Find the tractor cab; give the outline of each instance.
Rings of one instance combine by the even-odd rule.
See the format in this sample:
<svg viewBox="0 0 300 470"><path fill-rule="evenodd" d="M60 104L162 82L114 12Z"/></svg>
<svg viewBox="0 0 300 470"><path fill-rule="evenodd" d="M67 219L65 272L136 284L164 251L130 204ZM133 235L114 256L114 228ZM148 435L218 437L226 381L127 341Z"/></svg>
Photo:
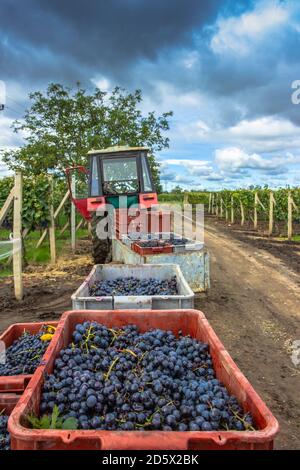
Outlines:
<svg viewBox="0 0 300 470"><path fill-rule="evenodd" d="M93 212L104 208L109 204L116 209L123 208L129 208L134 205L146 209L150 209L158 204L156 191L152 179L148 157L148 149L143 147L111 147L103 150L93 150L88 152L89 164L89 171L82 167L76 167L67 170L70 192L71 190L72 199L78 210L85 218L90 220ZM88 186L87 197L81 198L75 195L72 187L71 178L73 171L79 172L79 180L85 178Z"/></svg>

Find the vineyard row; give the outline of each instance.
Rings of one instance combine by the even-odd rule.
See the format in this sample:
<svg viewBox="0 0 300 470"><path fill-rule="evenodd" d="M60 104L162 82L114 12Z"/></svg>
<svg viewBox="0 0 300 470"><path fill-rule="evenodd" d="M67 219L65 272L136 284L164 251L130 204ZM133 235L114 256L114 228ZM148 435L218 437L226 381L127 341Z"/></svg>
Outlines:
<svg viewBox="0 0 300 470"><path fill-rule="evenodd" d="M247 222L253 225L253 229L257 230L260 223L267 224L267 231L270 236L274 233L276 227L283 226L289 240L292 239L294 232L294 224L300 222L300 189L281 189L274 191L267 189L260 189L258 190L246 190L230 191L226 190L209 194L208 205L208 213L214 214L218 217L223 218L232 224L239 222L242 227Z"/></svg>

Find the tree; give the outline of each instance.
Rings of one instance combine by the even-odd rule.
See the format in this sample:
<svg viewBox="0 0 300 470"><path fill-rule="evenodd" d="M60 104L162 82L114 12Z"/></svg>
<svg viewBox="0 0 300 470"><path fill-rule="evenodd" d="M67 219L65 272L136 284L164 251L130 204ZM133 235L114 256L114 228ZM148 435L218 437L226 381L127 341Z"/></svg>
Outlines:
<svg viewBox="0 0 300 470"><path fill-rule="evenodd" d="M169 139L163 133L169 129L169 118L173 112L167 112L157 117L154 111L144 116L138 107L142 100L142 94L139 89L131 93L117 87L110 93L95 89L91 95L78 84L75 90L57 83L50 83L45 93L35 92L29 95L33 105L25 112L24 122L15 121L12 126L14 132L25 132L25 145L19 149L2 151L2 158L11 170L22 169L24 173L39 174L51 171L58 173L63 171L66 167L74 165L86 165L86 155L91 148L100 149L115 145L145 146L150 149L150 163L157 190L161 190L159 174L159 165L154 157L155 152L163 149L169 146Z"/></svg>
<svg viewBox="0 0 300 470"><path fill-rule="evenodd" d="M178 185L176 185L171 191L171 193L176 194L182 193L183 191L183 189Z"/></svg>

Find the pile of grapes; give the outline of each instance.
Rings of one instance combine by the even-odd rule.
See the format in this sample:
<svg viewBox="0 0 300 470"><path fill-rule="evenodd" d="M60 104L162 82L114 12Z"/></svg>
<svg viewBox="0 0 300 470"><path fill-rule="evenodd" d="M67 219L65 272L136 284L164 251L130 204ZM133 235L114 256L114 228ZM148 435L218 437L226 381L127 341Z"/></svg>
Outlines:
<svg viewBox="0 0 300 470"><path fill-rule="evenodd" d="M249 414L245 414L237 401L216 378L208 345L181 334L176 338L172 332L156 329L141 334L135 325L126 326L121 329L109 328L95 322L86 322L76 325L70 346L61 351L55 362L53 374L46 377L42 392L40 407L40 415L50 414L56 405L64 418L76 418L79 429L118 430L210 431L215 430L254 430L253 420Z"/></svg>
<svg viewBox="0 0 300 470"><path fill-rule="evenodd" d="M136 244L137 245L143 248L147 248L162 247L170 245L167 240L162 239L158 240L156 240L152 239L154 240L143 241L145 240L135 242Z"/></svg>
<svg viewBox="0 0 300 470"><path fill-rule="evenodd" d="M140 279L132 277L124 278L118 278L114 280L103 280L95 282L93 285L89 286L89 296L109 296L116 295L114 296L147 295L174 295L178 294L178 290L176 276L174 276L169 280L158 280L153 278L145 279Z"/></svg>
<svg viewBox="0 0 300 470"><path fill-rule="evenodd" d="M33 374L39 365L48 345L48 341L42 341L40 337L44 335L44 330L42 330L37 334L30 334L29 332L25 332L7 348L6 353L5 363L0 365L0 376L10 376L24 374Z"/></svg>
<svg viewBox="0 0 300 470"><path fill-rule="evenodd" d="M140 234L134 232L133 234L129 234L129 238L131 238L141 247L148 248L164 246L171 245L184 245L190 242L186 237L179 238L171 232L170 235L167 239L165 235L161 234Z"/></svg>
<svg viewBox="0 0 300 470"><path fill-rule="evenodd" d="M169 239L160 239L154 240L156 239L144 241L146 240L137 241L136 244L140 246L141 247L148 248L157 247L161 247L173 245L173 246L184 245L189 242L189 240L184 238L181 239L177 238L171 238Z"/></svg>
<svg viewBox="0 0 300 470"><path fill-rule="evenodd" d="M0 451L5 450L10 450L10 436L7 430L8 416L1 414L0 415Z"/></svg>

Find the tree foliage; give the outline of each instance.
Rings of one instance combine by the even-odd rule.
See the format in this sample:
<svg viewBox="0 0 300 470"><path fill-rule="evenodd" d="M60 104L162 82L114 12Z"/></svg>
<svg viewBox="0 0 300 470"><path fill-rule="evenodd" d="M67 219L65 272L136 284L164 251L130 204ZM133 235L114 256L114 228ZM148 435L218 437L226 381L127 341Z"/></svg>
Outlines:
<svg viewBox="0 0 300 470"><path fill-rule="evenodd" d="M23 228L26 228L30 230L48 228L50 221L51 185L48 175L38 175L34 176L24 176L23 181L22 221ZM60 178L55 178L53 189L53 204L56 209L67 190L66 182ZM0 180L0 208L2 207L9 194L14 184L14 177L6 177L1 179ZM12 229L12 217L13 211L10 210L3 224L5 228ZM63 209L64 214L68 215L70 205L66 204Z"/></svg>
<svg viewBox="0 0 300 470"><path fill-rule="evenodd" d="M159 166L154 156L156 152L168 147L169 140L165 133L169 128L169 118L173 112L167 112L157 117L154 111L144 115L138 107L142 101L142 94L139 89L131 93L117 87L110 93L95 89L93 93L89 93L78 84L75 90L57 83L50 83L45 93L39 91L30 94L31 106L25 113L24 120L13 122L13 129L15 133L23 132L25 136L25 145L18 150L10 149L2 152L2 157L5 163L13 170L20 169L25 173L34 174L44 174L50 171L59 173L69 166L87 164L86 156L88 151L92 149L100 149L115 145L146 146L151 150L150 163L156 186L160 191L159 172Z"/></svg>

